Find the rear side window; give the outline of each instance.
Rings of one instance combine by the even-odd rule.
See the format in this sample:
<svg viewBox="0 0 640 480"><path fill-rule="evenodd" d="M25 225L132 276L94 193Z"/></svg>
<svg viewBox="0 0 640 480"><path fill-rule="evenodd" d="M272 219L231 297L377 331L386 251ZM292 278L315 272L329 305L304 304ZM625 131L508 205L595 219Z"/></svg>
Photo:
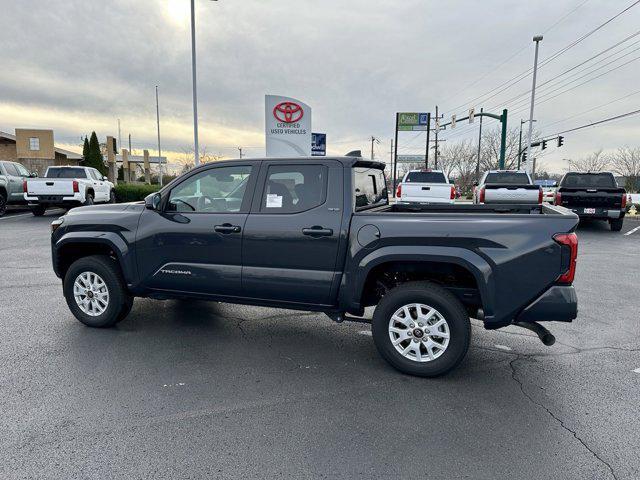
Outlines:
<svg viewBox="0 0 640 480"><path fill-rule="evenodd" d="M86 179L87 178L85 170L82 168L60 168L50 167L46 173L46 178L63 178L67 179L78 178Z"/></svg>
<svg viewBox="0 0 640 480"><path fill-rule="evenodd" d="M16 167L11 163L4 163L4 166L7 173L7 175L14 176L18 176L20 175Z"/></svg>
<svg viewBox="0 0 640 480"><path fill-rule="evenodd" d="M500 184L521 185L525 185L530 183L529 178L526 173L522 172L498 172L494 173L489 173L486 178L484 184Z"/></svg>
<svg viewBox="0 0 640 480"><path fill-rule="evenodd" d="M388 197L385 177L383 171L379 169L355 167L354 170L355 203L356 211L363 210L370 207L388 204Z"/></svg>
<svg viewBox="0 0 640 480"><path fill-rule="evenodd" d="M561 186L568 187L603 188L616 188L617 184L614 177L611 173L567 173L561 182Z"/></svg>
<svg viewBox="0 0 640 480"><path fill-rule="evenodd" d="M445 175L441 172L409 172L403 182L410 183L448 183Z"/></svg>
<svg viewBox="0 0 640 480"><path fill-rule="evenodd" d="M268 170L261 203L261 211L268 213L296 213L308 210L323 204L326 198L327 180L327 167L322 165L271 165Z"/></svg>

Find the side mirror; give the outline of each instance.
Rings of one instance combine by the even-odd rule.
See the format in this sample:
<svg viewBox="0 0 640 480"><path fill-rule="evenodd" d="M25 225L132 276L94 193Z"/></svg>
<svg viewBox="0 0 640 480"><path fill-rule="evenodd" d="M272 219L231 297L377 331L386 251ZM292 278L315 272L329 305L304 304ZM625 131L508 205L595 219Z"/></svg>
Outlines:
<svg viewBox="0 0 640 480"><path fill-rule="evenodd" d="M473 184L473 186L477 187L479 184L479 182L478 181L474 181Z"/></svg>
<svg viewBox="0 0 640 480"><path fill-rule="evenodd" d="M161 197L160 193L155 192L145 197L145 206L147 209L154 210L159 210L162 197Z"/></svg>
<svg viewBox="0 0 640 480"><path fill-rule="evenodd" d="M34 178L38 177L38 173L36 172L31 172L29 175L30 178Z"/></svg>
<svg viewBox="0 0 640 480"><path fill-rule="evenodd" d="M101 180L104 181L108 181L108 177L106 176L102 176Z"/></svg>

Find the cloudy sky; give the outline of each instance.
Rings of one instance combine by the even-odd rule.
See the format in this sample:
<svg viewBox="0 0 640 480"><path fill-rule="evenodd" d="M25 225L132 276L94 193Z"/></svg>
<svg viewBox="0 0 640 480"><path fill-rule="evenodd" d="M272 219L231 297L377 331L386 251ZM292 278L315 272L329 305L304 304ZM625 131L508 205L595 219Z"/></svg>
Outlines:
<svg viewBox="0 0 640 480"><path fill-rule="evenodd" d="M251 157L264 154L264 95L268 93L294 96L313 106L313 130L328 133L328 153L341 154L356 147L368 152L368 139L372 134L382 141L376 146L378 158L388 158L396 111L433 111L438 104L441 112L464 114L469 106L497 111L508 107L512 127L527 116L529 74L503 91L495 88L529 69L533 60L533 34L545 33L539 56L543 62L632 4L634 0L476 1L407 0L392 2L337 0L196 0L200 137L209 152L234 157L239 145ZM121 119L123 140L131 132L134 149L155 149L155 84L160 88L163 149L175 158L192 144L189 0L0 0L0 130L12 132L17 127L54 128L57 144L74 149L82 136L95 129L101 138L117 134L117 118ZM546 135L640 108L640 3L545 65L539 70L539 105L536 110L537 128ZM545 166L561 172L564 158L578 157L597 149L640 144L640 115L566 135L564 148L545 150ZM401 153L423 152L423 134L401 134ZM441 134L451 142L477 138L477 123ZM497 124L486 122L486 128L497 128Z"/></svg>

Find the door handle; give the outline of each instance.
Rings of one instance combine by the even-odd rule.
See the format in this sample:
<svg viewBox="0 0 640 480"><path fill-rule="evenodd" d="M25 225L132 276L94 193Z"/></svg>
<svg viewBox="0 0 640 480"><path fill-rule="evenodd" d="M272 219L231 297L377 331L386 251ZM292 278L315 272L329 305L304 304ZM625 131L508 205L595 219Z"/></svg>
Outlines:
<svg viewBox="0 0 640 480"><path fill-rule="evenodd" d="M228 223L224 223L226 224L218 225L214 226L214 230L219 233L227 234L234 233L238 233L241 231L241 227L236 225L232 225Z"/></svg>
<svg viewBox="0 0 640 480"><path fill-rule="evenodd" d="M324 228L320 226L314 226L309 228L303 228L302 233L309 236L316 237L330 236L333 235L333 230L331 229Z"/></svg>

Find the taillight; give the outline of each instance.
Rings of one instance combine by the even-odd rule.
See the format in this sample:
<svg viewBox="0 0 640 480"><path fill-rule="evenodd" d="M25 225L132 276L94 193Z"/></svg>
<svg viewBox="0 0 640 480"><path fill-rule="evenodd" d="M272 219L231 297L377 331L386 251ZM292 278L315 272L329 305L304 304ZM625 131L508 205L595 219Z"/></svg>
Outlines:
<svg viewBox="0 0 640 480"><path fill-rule="evenodd" d="M621 209L625 209L626 208L627 200L627 195L625 194L622 195L621 205Z"/></svg>
<svg viewBox="0 0 640 480"><path fill-rule="evenodd" d="M73 180L73 191L74 193L78 193L79 191L79 185L77 180Z"/></svg>
<svg viewBox="0 0 640 480"><path fill-rule="evenodd" d="M397 188L396 195L397 198L401 197L402 189L402 184L399 184Z"/></svg>
<svg viewBox="0 0 640 480"><path fill-rule="evenodd" d="M455 188L452 186L451 185L450 198L452 200L456 199L455 198Z"/></svg>
<svg viewBox="0 0 640 480"><path fill-rule="evenodd" d="M541 187L539 190L538 203L541 204L542 204L543 200L543 191Z"/></svg>
<svg viewBox="0 0 640 480"><path fill-rule="evenodd" d="M562 196L560 192L556 192L555 197L555 205L562 205Z"/></svg>
<svg viewBox="0 0 640 480"><path fill-rule="evenodd" d="M484 203L485 199L485 189L484 187L480 189L479 196L479 203Z"/></svg>
<svg viewBox="0 0 640 480"><path fill-rule="evenodd" d="M24 193L28 193L28 191L27 180L23 180L23 191Z"/></svg>
<svg viewBox="0 0 640 480"><path fill-rule="evenodd" d="M570 233L568 234L556 234L553 238L557 243L564 247L568 247L570 251L569 265L566 271L558 277L557 282L564 284L570 284L573 282L575 275L577 261L578 245L578 239L576 233Z"/></svg>

